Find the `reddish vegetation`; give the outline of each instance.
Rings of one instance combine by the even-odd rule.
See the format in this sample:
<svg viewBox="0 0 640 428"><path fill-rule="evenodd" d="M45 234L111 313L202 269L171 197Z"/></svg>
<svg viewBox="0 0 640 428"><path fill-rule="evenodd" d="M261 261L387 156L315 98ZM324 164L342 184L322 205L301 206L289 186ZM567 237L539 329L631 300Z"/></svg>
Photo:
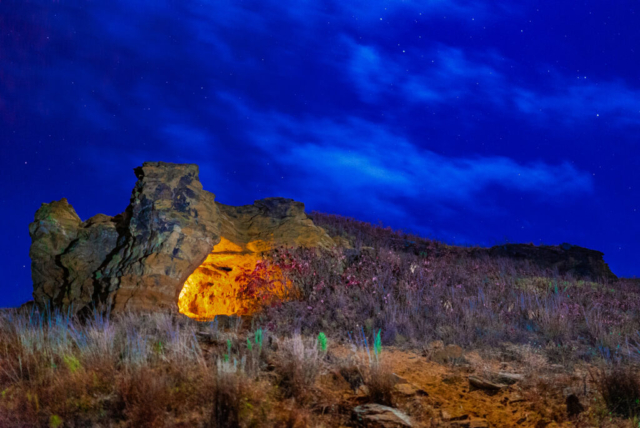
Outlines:
<svg viewBox="0 0 640 428"><path fill-rule="evenodd" d="M318 251L307 249L282 249L274 252L271 259L292 281L301 298L266 311L264 317L282 333L293 327L310 333L322 330L339 334L360 325L383 332L383 341L386 345L407 343L418 346L433 339L466 346L484 347L497 345L502 342L526 344L547 349L552 360L573 359L591 360L597 356L611 360L639 358L640 288L633 280L584 280L543 270L531 262L503 258L477 257L471 249L455 247L339 216L314 213L310 216L332 236L344 236L352 242L355 250ZM422 254L404 250L407 240L423 249Z"/></svg>

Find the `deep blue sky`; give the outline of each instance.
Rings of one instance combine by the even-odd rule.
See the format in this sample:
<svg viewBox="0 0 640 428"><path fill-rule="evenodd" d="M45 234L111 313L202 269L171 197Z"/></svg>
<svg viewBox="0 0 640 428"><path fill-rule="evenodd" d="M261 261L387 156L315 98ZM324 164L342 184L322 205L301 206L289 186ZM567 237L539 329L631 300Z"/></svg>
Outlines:
<svg viewBox="0 0 640 428"><path fill-rule="evenodd" d="M147 160L199 163L203 185L222 203L238 205L269 196L290 197L305 203L307 208L346 215L409 230L452 243L491 245L502 242L570 243L603 251L614 273L623 276L640 275L640 2L634 1L477 1L265 0L165 1L0 1L0 218L4 232L1 259L0 306L17 305L31 298L28 224L41 203L67 197L83 220L97 213L114 215L125 210L135 179L132 169Z"/></svg>

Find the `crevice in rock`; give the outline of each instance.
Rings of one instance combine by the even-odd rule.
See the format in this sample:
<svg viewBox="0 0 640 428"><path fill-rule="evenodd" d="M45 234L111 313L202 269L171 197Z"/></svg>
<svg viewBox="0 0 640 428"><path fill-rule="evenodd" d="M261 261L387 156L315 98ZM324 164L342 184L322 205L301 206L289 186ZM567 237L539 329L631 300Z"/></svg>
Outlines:
<svg viewBox="0 0 640 428"><path fill-rule="evenodd" d="M64 266L61 259L64 254L66 254L69 249L77 239L72 241L63 252L55 256L54 259L55 265L60 268L63 272L63 277L59 292L55 296L51 296L51 307L60 307L63 305L64 297L69 294L70 284L69 277L70 273L68 268Z"/></svg>
<svg viewBox="0 0 640 428"><path fill-rule="evenodd" d="M116 224L116 231L118 235L117 243L113 250L105 257L105 259L93 274L93 287L92 300L93 306L97 309L103 309L110 314L114 302L108 302L109 295L111 294L110 285L108 281L104 276L104 271L108 265L112 262L115 256L124 250L131 238L131 234L129 228L130 220L132 217L132 208L130 204L124 212L113 217L112 221ZM91 311L95 308L88 307L82 309Z"/></svg>

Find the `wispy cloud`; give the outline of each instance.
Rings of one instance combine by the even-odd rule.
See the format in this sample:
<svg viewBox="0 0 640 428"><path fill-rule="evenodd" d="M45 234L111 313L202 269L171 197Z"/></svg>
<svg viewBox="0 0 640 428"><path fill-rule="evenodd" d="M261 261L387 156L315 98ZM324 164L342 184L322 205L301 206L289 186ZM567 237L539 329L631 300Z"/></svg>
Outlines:
<svg viewBox="0 0 640 428"><path fill-rule="evenodd" d="M521 112L543 120L548 120L555 118L570 125L586 119L593 120L601 119L620 126L627 125L640 125L640 90L631 88L621 81L609 81L598 83L592 83L582 80L577 83L571 84L557 84L551 92L543 93L538 93L530 89L514 88L513 95L513 100Z"/></svg>
<svg viewBox="0 0 640 428"><path fill-rule="evenodd" d="M383 97L396 97L414 104L427 104L435 106L446 104L452 105L459 100L465 100L464 108L490 105L503 110L508 114L516 114L522 118L540 122L554 121L571 125L577 121L588 120L607 115L614 125L640 125L640 90L630 87L621 80L591 81L582 76L558 76L558 72L545 86L526 86L510 70L512 63L493 54L478 52L471 53L460 48L437 44L426 50L408 48L388 54L375 46L357 43L346 36L342 42L351 53L348 65L349 77L362 100L368 103L384 103Z"/></svg>
<svg viewBox="0 0 640 428"><path fill-rule="evenodd" d="M476 101L504 104L507 80L494 66L470 59L462 49L439 44L428 50L415 53L418 49L397 50L393 56L384 54L374 47L359 44L346 37L342 40L351 52L348 70L351 78L362 99L367 102L377 102L379 94L397 96L414 103L440 104L453 102L463 97L468 98L475 94L483 96Z"/></svg>
<svg viewBox="0 0 640 428"><path fill-rule="evenodd" d="M265 112L257 111L229 93L219 93L220 98L233 106L235 114L250 117L252 126L244 131L250 143L268 159L283 166L297 177L297 184L292 184L298 198L336 204L337 199L348 205L353 195L358 195L358 203L381 206L402 212L401 206L395 206L391 201L396 198L408 198L414 200L425 200L434 205L482 205L480 197L484 191L493 186L549 200L563 195L589 194L593 189L592 176L567 162L552 164L541 162L520 163L509 158L498 156L452 157L444 156L424 148L407 138L386 128L384 124L375 123L352 116L341 119L308 117L297 118L275 111Z"/></svg>

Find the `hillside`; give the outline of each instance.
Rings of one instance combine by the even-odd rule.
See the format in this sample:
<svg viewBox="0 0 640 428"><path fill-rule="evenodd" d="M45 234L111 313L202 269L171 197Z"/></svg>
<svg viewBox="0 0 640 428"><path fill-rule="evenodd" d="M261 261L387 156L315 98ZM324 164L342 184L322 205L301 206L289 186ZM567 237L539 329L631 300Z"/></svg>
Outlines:
<svg viewBox="0 0 640 428"><path fill-rule="evenodd" d="M238 296L256 311L248 316L218 316L202 323L179 313L118 312L111 315L94 312L88 315L42 311L34 306L4 313L0 329L0 426L97 426L137 427L246 426L372 426L457 427L632 426L640 408L631 398L640 396L635 367L639 359L640 291L637 280L575 277L569 270L563 274L529 259L520 259L475 248L455 247L335 215L312 213L308 216L340 245L323 249L277 246L262 253L262 260L253 270L247 269ZM277 284L285 291L270 293Z"/></svg>

